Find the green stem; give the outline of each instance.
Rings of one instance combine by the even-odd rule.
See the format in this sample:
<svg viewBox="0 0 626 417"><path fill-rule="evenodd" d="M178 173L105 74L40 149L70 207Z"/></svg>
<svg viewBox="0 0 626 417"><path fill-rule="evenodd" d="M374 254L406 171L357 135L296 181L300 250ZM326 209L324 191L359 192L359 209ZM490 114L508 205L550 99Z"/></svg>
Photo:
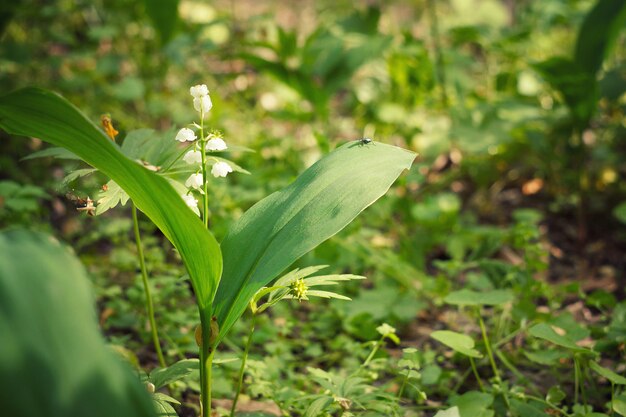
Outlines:
<svg viewBox="0 0 626 417"><path fill-rule="evenodd" d="M493 354L490 342L488 338L486 328L482 316L480 309L478 311L478 318L481 331L483 339L490 363L494 373L494 376L501 388L503 388L502 393L504 401L508 409L510 410L510 404L507 392L502 385L502 380L499 373Z"/></svg>
<svg viewBox="0 0 626 417"><path fill-rule="evenodd" d="M212 387L212 365L215 352L212 347L208 346L208 342L204 340L209 338L203 335L203 345L200 354L201 393L201 403L202 417L211 417ZM204 330L203 328L203 334L207 334Z"/></svg>
<svg viewBox="0 0 626 417"><path fill-rule="evenodd" d="M374 347L363 364L362 363L362 367L366 367L370 362L373 358L382 344L383 341L385 337L386 336L382 336L376 343Z"/></svg>
<svg viewBox="0 0 626 417"><path fill-rule="evenodd" d="M554 404L551 403L540 397L531 395L526 395L527 399L542 403L543 404L555 410L564 416L568 416L567 412L560 408Z"/></svg>
<svg viewBox="0 0 626 417"><path fill-rule="evenodd" d="M407 370L407 374L404 378L401 386L398 392L397 397L398 401L400 402L404 390L408 381L408 377L410 370Z"/></svg>
<svg viewBox="0 0 626 417"><path fill-rule="evenodd" d="M612 416L615 414L614 407L615 387L615 385L612 381L611 383L611 414Z"/></svg>
<svg viewBox="0 0 626 417"><path fill-rule="evenodd" d="M494 359L493 354L489 340L487 334L485 325L479 310L478 318L481 331L487 354L495 377L500 381L500 377L498 369Z"/></svg>
<svg viewBox="0 0 626 417"><path fill-rule="evenodd" d="M238 383L235 396L232 403L230 416L233 417L235 416L236 407L239 399L240 394L242 391L245 368L251 345L252 339L255 329L257 315L253 313L252 317L252 321L250 329L242 357L242 360L239 372Z"/></svg>
<svg viewBox="0 0 626 417"><path fill-rule="evenodd" d="M469 357L470 362L472 370L473 373L479 385L481 391L485 393L485 389L481 379L477 370L475 362L473 358L471 357Z"/></svg>
<svg viewBox="0 0 626 417"><path fill-rule="evenodd" d="M158 335L154 313L153 299L152 299L148 281L148 277L140 234L138 222L137 209L133 201L132 206L132 212L133 226L138 255L141 271L142 280L146 299L146 308L150 324L152 339L156 353L157 353L159 365L163 368L166 368L166 363L161 348Z"/></svg>
<svg viewBox="0 0 626 417"><path fill-rule="evenodd" d="M580 371L577 358L575 356L574 358L574 364L575 378L575 382L574 380L575 385L574 390L575 388L574 397L574 403L578 403L578 399L580 382Z"/></svg>
<svg viewBox="0 0 626 417"><path fill-rule="evenodd" d="M440 89L440 98L442 106L446 110L449 106L446 84L446 76L439 31L438 19L435 6L435 0L428 0L427 5L430 21L431 31L431 35L433 39L433 44L435 56L435 64L437 79Z"/></svg>
<svg viewBox="0 0 626 417"><path fill-rule="evenodd" d="M206 146L204 132L204 113L201 113L200 143L201 147L202 166L203 188L204 193L202 198L203 202L203 221L206 228L208 228L208 182L206 166Z"/></svg>

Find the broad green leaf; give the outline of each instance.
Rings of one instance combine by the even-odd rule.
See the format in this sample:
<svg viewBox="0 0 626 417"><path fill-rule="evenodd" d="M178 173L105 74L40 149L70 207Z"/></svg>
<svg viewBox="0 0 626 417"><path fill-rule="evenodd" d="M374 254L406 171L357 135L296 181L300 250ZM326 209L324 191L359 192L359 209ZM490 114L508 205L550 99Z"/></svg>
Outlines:
<svg viewBox="0 0 626 417"><path fill-rule="evenodd" d="M448 409L439 411L433 416L436 417L461 417L458 407L455 406Z"/></svg>
<svg viewBox="0 0 626 417"><path fill-rule="evenodd" d="M149 380L154 384L156 389L158 389L181 379L185 377L195 370L199 369L199 359L185 359L177 362L166 368L160 368L156 369L150 373Z"/></svg>
<svg viewBox="0 0 626 417"><path fill-rule="evenodd" d="M441 331L435 331L431 333L431 337L454 350L469 357L476 358L482 357L482 354L478 351L474 349L475 343L473 339L466 335L451 331L443 330Z"/></svg>
<svg viewBox="0 0 626 417"><path fill-rule="evenodd" d="M445 297L444 300L448 304L464 306L495 306L504 304L513 300L515 295L509 290L496 290L477 292L472 290L464 289L462 290L452 292Z"/></svg>
<svg viewBox="0 0 626 417"><path fill-rule="evenodd" d="M93 299L85 269L71 251L48 235L20 230L0 232L0 376L0 402L3 415L15 417L47 416L54 417L80 416L107 417L113 416L130 417L155 416L150 397L137 378L117 354L107 347L99 332Z"/></svg>
<svg viewBox="0 0 626 417"><path fill-rule="evenodd" d="M451 405L458 407L459 411L460 417L493 417L494 411L488 408L493 404L494 399L493 395L486 393L475 391L469 391L462 395L453 397L450 401Z"/></svg>
<svg viewBox="0 0 626 417"><path fill-rule="evenodd" d="M296 260L339 231L354 219L358 214L384 194L400 174L411 166L416 154L396 147L375 142L364 145L356 141L344 145L332 152L309 168L286 188L267 197L248 210L233 226L221 245L224 258L224 277L219 287L215 303L216 313L220 327L219 339L221 339L245 310L249 301L260 288L265 286Z"/></svg>
<svg viewBox="0 0 626 417"><path fill-rule="evenodd" d="M201 312L207 323L210 318L211 302L216 291L222 268L220 248L212 234L204 228L202 222L186 205L165 178L159 176L124 156L117 145L113 142L77 109L58 94L35 88L26 88L0 97L0 127L11 134L36 137L69 150L113 180L130 196L140 210L145 213L176 247L189 273Z"/></svg>
<svg viewBox="0 0 626 417"><path fill-rule="evenodd" d="M613 399L612 404L612 409L619 414L626 417L626 395L622 394Z"/></svg>
<svg viewBox="0 0 626 417"><path fill-rule="evenodd" d="M528 417L550 417L550 414L548 414L543 410L547 407L543 404L536 402L530 403L526 403L516 399L511 399L510 403L511 405L511 409L515 411L515 415L519 416Z"/></svg>
<svg viewBox="0 0 626 417"><path fill-rule="evenodd" d="M599 0L587 15L580 29L578 36L575 53L575 60L579 66L594 76L601 66L605 58L609 53L616 40L617 36L624 27L626 20L626 0Z"/></svg>
<svg viewBox="0 0 626 417"><path fill-rule="evenodd" d="M566 397L567 396L565 392L563 392L559 386L552 386L548 391L547 395L546 396L546 401L553 404L558 404L562 402Z"/></svg>
<svg viewBox="0 0 626 417"><path fill-rule="evenodd" d="M158 33L162 44L166 44L171 38L175 31L178 20L178 0L144 0L146 11L152 22L154 27Z"/></svg>
<svg viewBox="0 0 626 417"><path fill-rule="evenodd" d="M529 329L529 335L546 340L554 344L568 349L572 351L582 353L595 354L595 352L577 345L574 340L564 335L559 334L549 325L545 323L540 323Z"/></svg>
<svg viewBox="0 0 626 417"><path fill-rule="evenodd" d="M556 366L563 359L568 357L569 353L564 351L555 349L556 350L542 350L534 352L528 351L523 352L526 357L533 362L548 366Z"/></svg>
<svg viewBox="0 0 626 417"><path fill-rule="evenodd" d="M598 363L591 361L589 364L590 368L614 384L621 385L626 385L626 378L620 375L609 369L602 367Z"/></svg>

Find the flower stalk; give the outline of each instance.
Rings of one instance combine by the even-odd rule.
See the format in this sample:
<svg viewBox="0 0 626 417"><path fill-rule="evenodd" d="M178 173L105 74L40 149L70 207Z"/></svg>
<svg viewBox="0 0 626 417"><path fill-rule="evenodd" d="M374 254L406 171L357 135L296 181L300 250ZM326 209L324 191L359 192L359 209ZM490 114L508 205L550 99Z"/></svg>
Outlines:
<svg viewBox="0 0 626 417"><path fill-rule="evenodd" d="M145 296L146 308L150 325L153 344L157 355L159 364L163 368L167 367L162 351L159 340L154 311L154 307L148 280L148 276L145 261L138 223L137 209L133 201L132 206L132 211L133 227L141 273Z"/></svg>

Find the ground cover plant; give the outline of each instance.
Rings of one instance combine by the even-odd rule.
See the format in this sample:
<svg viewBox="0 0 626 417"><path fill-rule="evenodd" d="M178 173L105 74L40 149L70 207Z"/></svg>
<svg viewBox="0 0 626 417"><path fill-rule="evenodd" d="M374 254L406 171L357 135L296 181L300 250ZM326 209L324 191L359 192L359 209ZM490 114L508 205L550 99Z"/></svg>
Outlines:
<svg viewBox="0 0 626 417"><path fill-rule="evenodd" d="M0 404L10 415L325 416L560 416L587 417L626 415L624 263L626 212L624 148L626 2L620 0L555 0L512 2L501 0L398 1L359 3L339 1L291 2L104 1L80 2L23 0L0 9L0 385Z"/></svg>

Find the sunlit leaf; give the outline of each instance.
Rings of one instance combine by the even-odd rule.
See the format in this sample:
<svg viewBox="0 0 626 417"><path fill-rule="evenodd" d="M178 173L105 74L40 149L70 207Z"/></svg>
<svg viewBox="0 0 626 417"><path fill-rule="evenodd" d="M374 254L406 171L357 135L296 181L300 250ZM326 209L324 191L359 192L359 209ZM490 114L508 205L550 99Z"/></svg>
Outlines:
<svg viewBox="0 0 626 417"><path fill-rule="evenodd" d="M286 268L303 255L342 229L362 211L385 193L401 172L410 167L416 154L396 147L375 142L365 145L355 141L344 145L320 160L302 174L288 187L267 197L248 210L233 226L221 245L224 258L224 273L215 302L221 339L243 312L256 292L275 278Z"/></svg>
<svg viewBox="0 0 626 417"><path fill-rule="evenodd" d="M469 357L476 358L482 357L482 354L478 351L474 349L475 343L473 339L466 335L451 331L446 330L434 331L429 336L458 352Z"/></svg>

